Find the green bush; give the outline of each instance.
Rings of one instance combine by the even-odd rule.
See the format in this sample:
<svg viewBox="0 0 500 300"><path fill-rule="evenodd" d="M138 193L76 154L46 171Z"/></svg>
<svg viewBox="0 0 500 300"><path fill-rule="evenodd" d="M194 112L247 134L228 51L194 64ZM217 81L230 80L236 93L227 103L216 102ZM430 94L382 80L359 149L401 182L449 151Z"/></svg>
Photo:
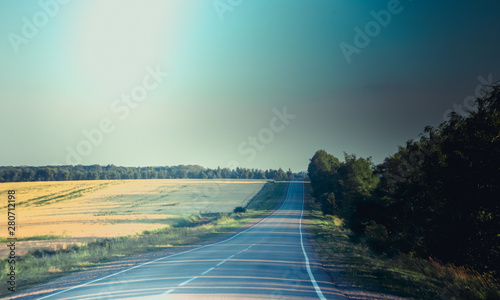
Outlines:
<svg viewBox="0 0 500 300"><path fill-rule="evenodd" d="M240 206L236 207L233 211L235 213L244 213L246 212L246 208Z"/></svg>
<svg viewBox="0 0 500 300"><path fill-rule="evenodd" d="M382 225L378 224L372 220L365 228L365 240L368 245L377 253L385 253L389 245L389 235L387 229Z"/></svg>

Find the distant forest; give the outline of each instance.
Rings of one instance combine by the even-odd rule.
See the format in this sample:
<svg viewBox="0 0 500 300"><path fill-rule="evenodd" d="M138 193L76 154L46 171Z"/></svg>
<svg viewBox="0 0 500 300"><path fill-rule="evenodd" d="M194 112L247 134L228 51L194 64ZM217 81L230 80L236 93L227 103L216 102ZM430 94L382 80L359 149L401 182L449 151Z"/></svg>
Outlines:
<svg viewBox="0 0 500 300"><path fill-rule="evenodd" d="M123 167L112 165L105 166L95 165L86 166L82 165L46 166L41 167L25 166L6 166L0 167L0 182L44 181L88 180L104 180L108 179L112 180L125 179L179 179L183 178L202 179L214 179L218 178L233 179L270 179L279 181L306 177L306 172L294 173L289 169L287 172L280 168L277 170L271 169L267 170L240 168L233 169L225 168L210 169L197 165L185 165L158 167Z"/></svg>
<svg viewBox="0 0 500 300"><path fill-rule="evenodd" d="M440 261L465 266L500 277L500 84L496 83L489 88L485 96L476 100L475 105L464 114L451 113L449 120L440 124L437 128L427 127L418 139L409 141L381 164L374 166L369 158L361 158L346 153L343 161L322 150L317 151L311 159L308 169L314 196L321 205L324 214L336 215L343 219L345 224L353 233L353 239L364 243L375 251L390 256L405 253L424 258L431 257Z"/></svg>

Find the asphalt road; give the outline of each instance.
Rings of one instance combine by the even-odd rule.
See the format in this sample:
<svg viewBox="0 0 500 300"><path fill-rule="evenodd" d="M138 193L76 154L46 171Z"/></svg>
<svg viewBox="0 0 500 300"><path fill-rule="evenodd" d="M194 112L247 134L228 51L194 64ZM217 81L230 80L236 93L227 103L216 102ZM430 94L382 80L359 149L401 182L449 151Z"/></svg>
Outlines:
<svg viewBox="0 0 500 300"><path fill-rule="evenodd" d="M332 283L330 278L314 258L313 251L306 237L302 223L304 196L304 186L302 182L295 181L290 183L286 199L280 209L254 226L221 242L192 249L187 251L164 257L64 290L44 295L37 299L215 299L346 299Z"/></svg>

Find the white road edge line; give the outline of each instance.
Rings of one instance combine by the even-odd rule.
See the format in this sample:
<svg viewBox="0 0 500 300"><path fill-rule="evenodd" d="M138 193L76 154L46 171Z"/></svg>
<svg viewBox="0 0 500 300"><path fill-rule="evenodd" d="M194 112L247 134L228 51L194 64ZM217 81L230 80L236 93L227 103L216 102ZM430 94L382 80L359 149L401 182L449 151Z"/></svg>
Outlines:
<svg viewBox="0 0 500 300"><path fill-rule="evenodd" d="M195 248L156 259L115 273L84 283L76 286L53 293L36 299L40 300L55 296L62 293L66 292L97 282L120 274L131 270L140 267L162 260L183 254L191 252L202 249L208 247L213 246L227 242L246 232L251 230L281 210L287 201L288 197L286 197L283 203L280 208L267 217L263 219L254 225L232 236L225 240L215 243Z"/></svg>
<svg viewBox="0 0 500 300"><path fill-rule="evenodd" d="M302 195L302 207L301 216L299 222L299 228L301 247L304 255L307 271L309 275L311 283L312 283L315 289L317 295L320 299L325 300L327 300L326 299L317 283L311 270L308 257L303 243L302 224L303 217L304 211L304 204L305 200L304 195L304 190L303 188Z"/></svg>
<svg viewBox="0 0 500 300"><path fill-rule="evenodd" d="M192 278L188 280L187 280L184 282L178 285L179 286L183 286L188 283L198 278L197 276Z"/></svg>

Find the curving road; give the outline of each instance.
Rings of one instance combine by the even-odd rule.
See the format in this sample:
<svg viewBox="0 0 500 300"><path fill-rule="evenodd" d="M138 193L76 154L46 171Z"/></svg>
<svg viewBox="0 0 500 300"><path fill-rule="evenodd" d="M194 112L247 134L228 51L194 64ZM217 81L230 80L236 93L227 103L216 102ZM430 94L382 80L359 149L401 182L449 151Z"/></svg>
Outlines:
<svg viewBox="0 0 500 300"><path fill-rule="evenodd" d="M37 299L215 299L346 299L338 289L333 286L330 278L317 262L312 254L312 249L305 236L302 224L304 194L304 186L302 182L296 181L290 183L286 199L280 209L254 226L218 243L204 246L154 260L72 288L45 295Z"/></svg>

